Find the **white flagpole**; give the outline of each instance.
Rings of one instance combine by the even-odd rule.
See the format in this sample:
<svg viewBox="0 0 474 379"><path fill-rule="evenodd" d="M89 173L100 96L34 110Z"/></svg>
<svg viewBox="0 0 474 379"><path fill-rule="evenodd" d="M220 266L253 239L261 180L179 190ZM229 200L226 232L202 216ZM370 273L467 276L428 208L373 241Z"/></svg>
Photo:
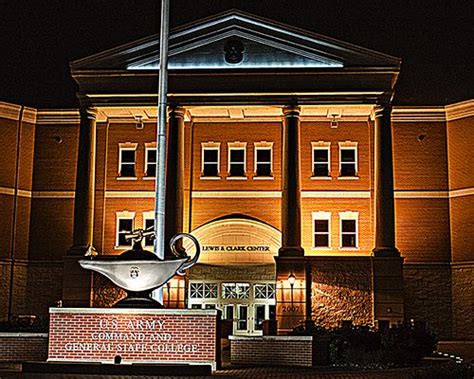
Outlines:
<svg viewBox="0 0 474 379"><path fill-rule="evenodd" d="M166 139L167 105L168 75L167 69L168 61L169 14L169 0L162 0L161 5L161 15L160 38L159 74L158 93L158 108L157 131L157 166L155 192L155 233L154 252L160 259L164 259L165 255L165 215L165 200L166 182L165 178L166 160ZM162 287L152 293L153 298L163 304L163 294Z"/></svg>

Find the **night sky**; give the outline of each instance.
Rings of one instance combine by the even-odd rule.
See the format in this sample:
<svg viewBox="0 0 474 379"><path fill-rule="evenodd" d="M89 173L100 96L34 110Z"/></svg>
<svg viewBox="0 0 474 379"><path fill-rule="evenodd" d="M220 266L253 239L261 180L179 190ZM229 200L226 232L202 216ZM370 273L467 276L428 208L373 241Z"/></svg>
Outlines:
<svg viewBox="0 0 474 379"><path fill-rule="evenodd" d="M396 90L395 105L443 105L474 98L473 50L474 40L474 2L450 0L370 1L328 0L324 1L244 0L239 1L221 0L170 0L171 6L170 22L173 27L234 8L402 58L402 70ZM159 32L160 0L0 0L0 100L35 107L77 107L76 93L77 88L69 74L69 62Z"/></svg>

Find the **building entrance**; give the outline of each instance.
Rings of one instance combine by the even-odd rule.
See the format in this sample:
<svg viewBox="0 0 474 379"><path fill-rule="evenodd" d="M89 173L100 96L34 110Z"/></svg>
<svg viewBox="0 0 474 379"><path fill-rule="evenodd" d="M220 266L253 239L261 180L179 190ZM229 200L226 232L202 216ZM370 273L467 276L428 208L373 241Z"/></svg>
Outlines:
<svg viewBox="0 0 474 379"><path fill-rule="evenodd" d="M232 321L232 334L237 335L262 335L263 331L263 321L268 320L275 319L275 282L203 282L193 281L189 283L189 290L188 307L195 309L219 309L222 313L222 320Z"/></svg>

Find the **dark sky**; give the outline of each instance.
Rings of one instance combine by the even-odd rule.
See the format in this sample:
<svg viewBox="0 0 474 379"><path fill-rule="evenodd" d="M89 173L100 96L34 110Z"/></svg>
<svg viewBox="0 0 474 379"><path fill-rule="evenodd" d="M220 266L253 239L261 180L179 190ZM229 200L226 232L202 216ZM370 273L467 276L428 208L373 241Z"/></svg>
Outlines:
<svg viewBox="0 0 474 379"><path fill-rule="evenodd" d="M294 0L290 1L282 0L171 0L171 27L234 8L282 22L402 58L402 70L397 87L396 104L419 105L442 105L474 98L473 50L474 40L474 1L470 0L405 0L401 1L353 0ZM0 0L0 100L36 107L76 107L76 86L70 77L68 62L159 32L160 0Z"/></svg>

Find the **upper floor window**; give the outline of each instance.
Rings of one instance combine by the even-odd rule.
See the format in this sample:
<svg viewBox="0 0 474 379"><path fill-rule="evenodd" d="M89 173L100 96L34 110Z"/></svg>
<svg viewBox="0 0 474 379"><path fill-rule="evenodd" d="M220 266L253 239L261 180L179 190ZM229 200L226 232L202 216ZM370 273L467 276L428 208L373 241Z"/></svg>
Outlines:
<svg viewBox="0 0 474 379"><path fill-rule="evenodd" d="M156 176L157 160L157 151L156 144L154 143L149 143L151 144L146 143L145 146L145 175L146 177L150 177L152 178Z"/></svg>
<svg viewBox="0 0 474 379"><path fill-rule="evenodd" d="M255 166L254 170L255 172L255 177L262 178L271 178L273 174L272 165L272 147L273 143L269 142L259 142L254 144L255 148L254 158L255 162Z"/></svg>
<svg viewBox="0 0 474 379"><path fill-rule="evenodd" d="M153 231L154 229L155 220L154 218L155 216L153 211L148 211L150 212L144 212L143 215L143 227L144 231ZM145 236L144 241L144 246L147 247L153 247L154 245L154 238L151 236Z"/></svg>
<svg viewBox="0 0 474 379"><path fill-rule="evenodd" d="M318 142L312 142L312 176L315 178L330 178L330 142L325 142L320 141Z"/></svg>
<svg viewBox="0 0 474 379"><path fill-rule="evenodd" d="M209 142L207 143L202 143L202 158L201 173L201 177L215 178L219 178L220 152L220 143Z"/></svg>
<svg viewBox="0 0 474 379"><path fill-rule="evenodd" d="M136 177L135 162L137 144L129 143L120 143L119 146L119 177L128 178L132 178Z"/></svg>
<svg viewBox="0 0 474 379"><path fill-rule="evenodd" d="M340 177L357 177L358 172L357 151L357 143L348 141L339 143L339 153L340 163L339 167L340 171Z"/></svg>
<svg viewBox="0 0 474 379"><path fill-rule="evenodd" d="M313 222L313 248L331 248L330 242L331 238L330 228L331 212L313 212L312 216Z"/></svg>
<svg viewBox="0 0 474 379"><path fill-rule="evenodd" d="M246 143L236 142L228 143L228 177L233 178L244 178L246 174Z"/></svg>
<svg viewBox="0 0 474 379"><path fill-rule="evenodd" d="M358 212L342 212L339 214L340 220L340 244L341 248L358 248Z"/></svg>
<svg viewBox="0 0 474 379"><path fill-rule="evenodd" d="M134 227L134 223L135 213L133 212L124 211L122 212L118 212L116 216L116 240L115 245L119 248L124 248L131 247L132 243L131 239L127 239L126 236L132 231Z"/></svg>

